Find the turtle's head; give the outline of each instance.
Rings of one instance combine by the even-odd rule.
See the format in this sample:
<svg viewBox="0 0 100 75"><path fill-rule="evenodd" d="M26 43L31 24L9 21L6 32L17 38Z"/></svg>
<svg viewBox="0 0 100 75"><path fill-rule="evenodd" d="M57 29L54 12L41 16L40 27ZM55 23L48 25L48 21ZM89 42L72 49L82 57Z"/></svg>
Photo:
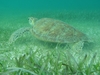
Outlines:
<svg viewBox="0 0 100 75"><path fill-rule="evenodd" d="M33 26L34 24L37 20L37 18L29 17L29 24Z"/></svg>

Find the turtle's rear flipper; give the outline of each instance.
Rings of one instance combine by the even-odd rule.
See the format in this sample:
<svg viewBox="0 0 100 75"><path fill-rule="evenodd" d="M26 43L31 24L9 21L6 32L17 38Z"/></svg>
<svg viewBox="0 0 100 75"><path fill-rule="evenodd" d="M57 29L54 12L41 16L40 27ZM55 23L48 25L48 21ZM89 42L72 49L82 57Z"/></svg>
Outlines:
<svg viewBox="0 0 100 75"><path fill-rule="evenodd" d="M13 33L12 34L9 39L8 44L12 44L14 42L21 36L25 33L31 30L30 29L29 27L23 27L25 28L21 28L17 30Z"/></svg>
<svg viewBox="0 0 100 75"><path fill-rule="evenodd" d="M85 41L80 41L76 43L72 46L72 50L78 53L79 52L83 50L84 42Z"/></svg>

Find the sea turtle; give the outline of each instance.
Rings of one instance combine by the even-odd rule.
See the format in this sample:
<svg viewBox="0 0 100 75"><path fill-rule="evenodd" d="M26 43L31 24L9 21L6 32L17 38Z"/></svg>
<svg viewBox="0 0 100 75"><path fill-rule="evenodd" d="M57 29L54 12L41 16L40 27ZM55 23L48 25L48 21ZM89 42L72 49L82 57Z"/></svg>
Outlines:
<svg viewBox="0 0 100 75"><path fill-rule="evenodd" d="M60 20L53 19L49 18L43 18L39 19L31 17L29 17L29 22L31 26L32 24L32 27L27 27L19 29L12 34L9 40L9 43L13 43L11 42L17 41L15 40L19 38L19 36L20 36L24 33L28 31L30 31L36 38L40 40L49 42L62 43L69 43L67 44L72 43L76 43L81 42L82 45L84 41L88 41L88 40L87 36L83 33L79 31L71 26Z"/></svg>

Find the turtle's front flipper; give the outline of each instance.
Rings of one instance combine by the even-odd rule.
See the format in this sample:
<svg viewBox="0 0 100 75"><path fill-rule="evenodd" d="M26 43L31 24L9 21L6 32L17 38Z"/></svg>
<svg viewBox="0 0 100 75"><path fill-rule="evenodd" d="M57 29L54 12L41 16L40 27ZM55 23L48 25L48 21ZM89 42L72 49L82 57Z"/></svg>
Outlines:
<svg viewBox="0 0 100 75"><path fill-rule="evenodd" d="M13 33L12 34L9 39L8 44L11 44L15 41L21 36L25 33L31 30L30 29L29 27L23 27L25 28L21 28L17 30Z"/></svg>

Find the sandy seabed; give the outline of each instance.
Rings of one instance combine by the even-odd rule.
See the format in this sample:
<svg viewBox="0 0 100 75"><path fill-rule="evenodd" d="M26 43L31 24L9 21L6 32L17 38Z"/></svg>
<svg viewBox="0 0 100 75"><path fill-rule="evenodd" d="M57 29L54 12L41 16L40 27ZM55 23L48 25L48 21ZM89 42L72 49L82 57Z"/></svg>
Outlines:
<svg viewBox="0 0 100 75"><path fill-rule="evenodd" d="M33 50L36 50L36 48L41 49L39 50L43 49L50 50L51 48L50 49L46 46L42 45L42 43L38 40L36 38L36 42L31 34L29 33L25 35L16 41L16 43L15 43L10 46L7 45L7 41L8 41L11 34L16 30L22 27L26 27L30 26L28 22L28 17L31 16L39 18L43 18L45 17L58 19L63 21L77 29L86 34L94 44L92 45L95 47L91 48L88 48L92 50L88 50L87 51L85 50L86 53L90 54L90 56L93 56L95 52L96 52L98 56L97 57L97 62L100 58L99 59L100 49L100 13L98 12L69 12L66 11L62 12L42 12L34 13L14 14L16 13L12 14L5 14L0 17L0 53L3 53L1 54L0 55L3 55L5 58L5 54L8 54L12 59L14 56L18 56L24 53L26 53L24 52L30 49L28 48L33 48ZM76 56L74 57L78 59L78 57ZM71 53L74 54L74 53L75 52ZM81 52L80 56L82 54ZM40 53L42 52L41 50ZM89 53L88 52L89 51Z"/></svg>

